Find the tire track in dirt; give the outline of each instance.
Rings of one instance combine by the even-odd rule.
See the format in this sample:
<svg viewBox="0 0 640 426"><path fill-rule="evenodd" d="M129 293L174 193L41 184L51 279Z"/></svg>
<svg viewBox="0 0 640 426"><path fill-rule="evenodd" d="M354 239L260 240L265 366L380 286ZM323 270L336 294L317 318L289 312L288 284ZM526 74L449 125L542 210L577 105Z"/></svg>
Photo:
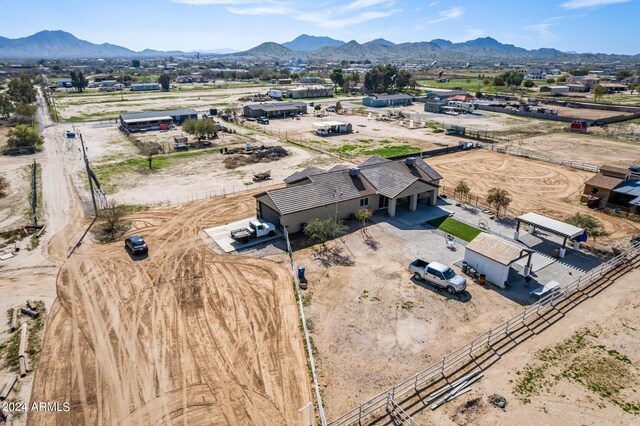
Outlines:
<svg viewBox="0 0 640 426"><path fill-rule="evenodd" d="M312 398L289 273L285 266L266 260L214 254L197 236L202 229L251 215L256 207L250 193L219 199L212 199L155 211L132 214L133 228L131 232L145 235L151 249L149 259L133 262L118 243L107 245L84 244L63 267L58 279L58 301L54 304L31 400L70 401L73 409L68 413L33 413L29 417L30 424L259 424L304 424L304 417L297 410Z"/></svg>

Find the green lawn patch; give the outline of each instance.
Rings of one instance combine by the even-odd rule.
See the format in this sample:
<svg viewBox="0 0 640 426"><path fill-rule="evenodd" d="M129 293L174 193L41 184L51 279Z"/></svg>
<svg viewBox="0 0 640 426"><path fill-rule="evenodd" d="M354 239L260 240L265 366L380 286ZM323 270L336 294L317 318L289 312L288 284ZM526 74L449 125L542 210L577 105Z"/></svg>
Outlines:
<svg viewBox="0 0 640 426"><path fill-rule="evenodd" d="M363 154L368 155L377 155L385 158L406 155L421 152L420 148L415 147L408 145L392 145L380 148L363 151Z"/></svg>
<svg viewBox="0 0 640 426"><path fill-rule="evenodd" d="M427 224L436 228L444 232L455 236L465 241L469 242L479 235L482 231L457 220L447 216L441 217L428 221Z"/></svg>

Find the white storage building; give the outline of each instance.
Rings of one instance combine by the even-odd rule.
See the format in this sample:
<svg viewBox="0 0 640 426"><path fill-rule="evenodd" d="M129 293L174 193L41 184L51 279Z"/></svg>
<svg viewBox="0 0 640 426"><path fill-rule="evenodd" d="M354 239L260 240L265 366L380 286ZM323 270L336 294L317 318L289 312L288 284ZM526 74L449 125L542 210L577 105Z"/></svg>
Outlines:
<svg viewBox="0 0 640 426"><path fill-rule="evenodd" d="M465 248L464 262L468 265L476 270L480 274L484 274L487 281L501 288L505 288L505 284L508 280L509 272L512 264L525 257L530 256L525 269L525 276L530 272L531 256L534 251L510 241L492 234L486 233L481 233L468 244Z"/></svg>

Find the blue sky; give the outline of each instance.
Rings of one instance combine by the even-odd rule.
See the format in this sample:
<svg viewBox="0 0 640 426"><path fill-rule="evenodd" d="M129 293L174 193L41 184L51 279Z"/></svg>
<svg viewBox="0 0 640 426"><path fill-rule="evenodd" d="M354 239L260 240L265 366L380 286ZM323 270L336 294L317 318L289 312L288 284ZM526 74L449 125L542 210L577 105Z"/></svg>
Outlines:
<svg viewBox="0 0 640 426"><path fill-rule="evenodd" d="M75 0L0 0L0 36L13 38L26 36L44 29L68 31L80 38L96 43L108 42L137 50L148 48L163 50L210 50L220 48L248 49L264 41L286 42L301 34L324 35L346 41L353 40L362 42L381 37L395 42L426 41L437 38L461 41L487 36L526 48L553 47L566 51L640 54L640 32L637 27L640 14L640 0L539 0L533 1L481 0L319 0L315 1L277 0L111 0L107 3ZM25 19L14 19L22 14Z"/></svg>

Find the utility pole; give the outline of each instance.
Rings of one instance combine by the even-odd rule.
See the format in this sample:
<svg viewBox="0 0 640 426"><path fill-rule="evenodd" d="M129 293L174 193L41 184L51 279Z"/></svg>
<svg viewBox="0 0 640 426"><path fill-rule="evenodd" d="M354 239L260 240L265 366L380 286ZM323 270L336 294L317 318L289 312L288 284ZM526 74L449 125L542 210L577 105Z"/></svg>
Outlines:
<svg viewBox="0 0 640 426"><path fill-rule="evenodd" d="M85 164L91 194L95 217L98 217L98 212L93 185L88 158L86 152L82 134L79 134L80 139L82 148L83 156Z"/></svg>

